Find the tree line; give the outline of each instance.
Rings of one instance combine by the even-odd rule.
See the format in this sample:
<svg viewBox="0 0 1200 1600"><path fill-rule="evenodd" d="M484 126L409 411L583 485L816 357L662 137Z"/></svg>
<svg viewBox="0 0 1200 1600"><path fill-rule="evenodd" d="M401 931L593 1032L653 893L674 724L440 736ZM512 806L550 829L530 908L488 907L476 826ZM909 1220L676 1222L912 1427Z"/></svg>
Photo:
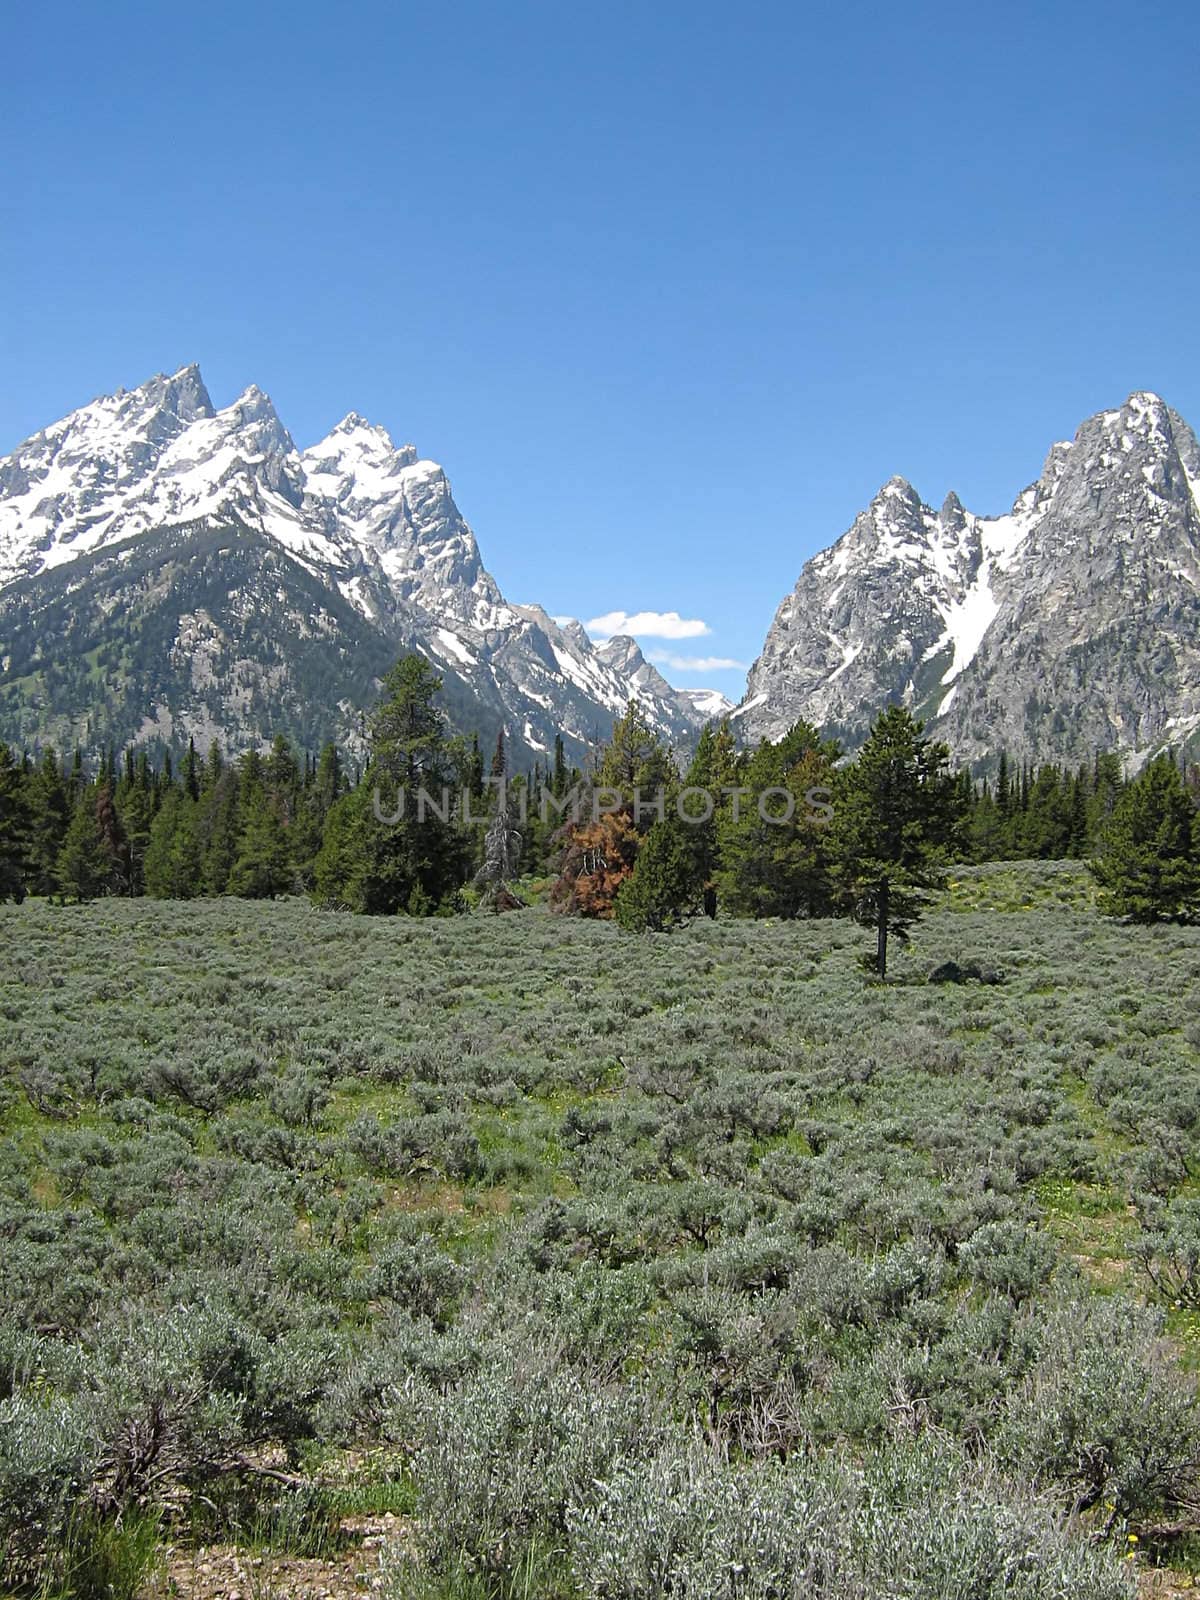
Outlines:
<svg viewBox="0 0 1200 1600"><path fill-rule="evenodd" d="M974 782L965 773L960 777L967 814L965 842L969 858L976 861L1047 859L1052 860L1087 859L1095 853L1126 781L1120 757L1113 752L1097 752L1093 760L1072 770L1055 763L1013 765L1004 751L1000 752L994 777Z"/></svg>
<svg viewBox="0 0 1200 1600"><path fill-rule="evenodd" d="M1053 765L1013 770L1002 754L994 779L974 782L902 707L887 708L852 761L815 727L800 721L783 739L740 751L727 721L707 727L685 772L632 703L586 772L568 765L560 738L551 757L524 773L511 772L502 733L488 760L475 740L449 736L437 702L440 680L425 660L413 654L390 670L370 724L365 767L353 772L332 744L315 757L297 754L284 738L230 762L215 743L203 757L191 745L176 769L168 755L155 768L144 751L107 756L89 776L78 754L68 767L51 751L34 760L0 745L0 898L39 896L84 900L111 894L178 898L307 894L320 904L366 913L449 914L481 904L499 911L523 904L522 880L548 880L550 905L561 913L613 919L629 930L662 930L694 913L790 918L850 915L875 928L875 969L885 972L889 935L905 936L953 862L1035 857L1087 859L1100 884L1102 909L1139 920L1200 915L1200 846L1195 777L1164 755L1127 783L1118 757L1106 752L1073 773ZM566 798L586 788L606 794L604 810L569 811ZM421 790L434 802L419 813L411 801Z"/></svg>

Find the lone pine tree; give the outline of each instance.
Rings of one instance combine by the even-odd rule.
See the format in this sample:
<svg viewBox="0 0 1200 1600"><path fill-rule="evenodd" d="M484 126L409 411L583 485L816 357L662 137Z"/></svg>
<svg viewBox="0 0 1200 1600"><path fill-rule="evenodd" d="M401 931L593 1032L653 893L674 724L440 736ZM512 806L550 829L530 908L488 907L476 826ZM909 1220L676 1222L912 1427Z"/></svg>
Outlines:
<svg viewBox="0 0 1200 1600"><path fill-rule="evenodd" d="M944 887L946 856L958 830L960 803L957 787L948 769L948 747L923 737L923 726L904 708L892 706L879 717L854 763L839 774L831 836L834 876L853 918L876 929L877 939L874 969L882 980L886 975L889 934L904 940L930 901L930 892Z"/></svg>

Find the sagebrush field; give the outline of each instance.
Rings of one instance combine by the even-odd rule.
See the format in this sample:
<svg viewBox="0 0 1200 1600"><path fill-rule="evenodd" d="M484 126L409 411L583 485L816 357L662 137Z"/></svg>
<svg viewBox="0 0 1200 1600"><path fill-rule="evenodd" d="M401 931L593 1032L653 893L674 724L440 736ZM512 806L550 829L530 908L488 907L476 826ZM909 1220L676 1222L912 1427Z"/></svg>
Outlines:
<svg viewBox="0 0 1200 1600"><path fill-rule="evenodd" d="M88 1596L185 1591L204 1549L308 1560L397 1596L724 1597L1117 1598L1157 1564L1190 1570L1200 1428L1195 1359L1200 1336L1200 928L1127 928L1098 918L1082 868L1012 864L962 870L882 985L861 970L866 935L849 922L699 922L659 937L533 911L457 919L362 918L292 903L107 901L79 907L0 906L0 1547L13 1593ZM988 982L929 983L945 962L976 964ZM267 1558L239 1592L284 1592Z"/></svg>

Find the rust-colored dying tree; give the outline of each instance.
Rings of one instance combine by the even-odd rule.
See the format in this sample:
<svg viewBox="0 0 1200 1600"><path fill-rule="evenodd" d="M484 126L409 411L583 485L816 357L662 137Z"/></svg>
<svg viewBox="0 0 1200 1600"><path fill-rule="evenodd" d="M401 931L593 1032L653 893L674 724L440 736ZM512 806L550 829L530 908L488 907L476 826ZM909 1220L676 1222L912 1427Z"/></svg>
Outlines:
<svg viewBox="0 0 1200 1600"><path fill-rule="evenodd" d="M562 830L563 854L559 878L551 894L551 907L557 911L601 919L613 917L616 892L632 872L641 839L629 816L622 811L568 826Z"/></svg>

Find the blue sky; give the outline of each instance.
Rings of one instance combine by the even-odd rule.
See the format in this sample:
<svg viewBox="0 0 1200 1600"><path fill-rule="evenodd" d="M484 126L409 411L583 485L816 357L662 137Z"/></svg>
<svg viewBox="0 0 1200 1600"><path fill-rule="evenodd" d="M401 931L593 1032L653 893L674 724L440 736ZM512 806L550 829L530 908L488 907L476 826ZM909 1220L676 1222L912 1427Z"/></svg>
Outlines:
<svg viewBox="0 0 1200 1600"><path fill-rule="evenodd" d="M508 596L585 618L640 613L643 644L675 659L750 661L805 558L837 536L889 475L902 472L935 504L953 486L972 510L998 512L1038 471L1048 444L1136 388L1154 388L1199 425L1200 116L1196 88L1200 9L1181 0L950 4L570 4L126 5L25 8L8 23L11 62L0 113L6 159L0 263L0 451L95 395L197 359L218 405L257 381L303 446L354 408L444 463L489 564ZM674 681L740 691L739 670L673 666ZM669 611L694 627L669 640L645 631Z"/></svg>

